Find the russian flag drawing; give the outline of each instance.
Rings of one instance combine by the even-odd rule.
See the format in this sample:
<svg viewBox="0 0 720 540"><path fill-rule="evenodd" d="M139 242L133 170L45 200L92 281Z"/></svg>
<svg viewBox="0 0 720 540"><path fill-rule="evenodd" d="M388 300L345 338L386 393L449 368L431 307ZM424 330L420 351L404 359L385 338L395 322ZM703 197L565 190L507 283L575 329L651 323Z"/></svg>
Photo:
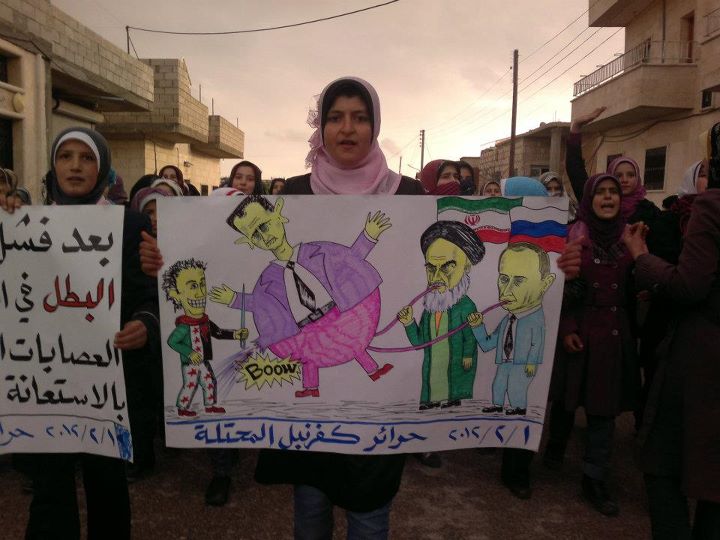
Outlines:
<svg viewBox="0 0 720 540"><path fill-rule="evenodd" d="M496 197L480 199L467 199L460 197L445 197L437 199L438 220L459 221L471 227L483 242L498 244L524 242L528 242L539 246L549 252L562 252L565 244L568 202L566 198L525 197L511 198Z"/></svg>
<svg viewBox="0 0 720 540"><path fill-rule="evenodd" d="M567 232L568 202L567 197L523 197L523 204L514 208L510 211L511 227L509 243L526 242L540 246L547 252L563 253Z"/></svg>

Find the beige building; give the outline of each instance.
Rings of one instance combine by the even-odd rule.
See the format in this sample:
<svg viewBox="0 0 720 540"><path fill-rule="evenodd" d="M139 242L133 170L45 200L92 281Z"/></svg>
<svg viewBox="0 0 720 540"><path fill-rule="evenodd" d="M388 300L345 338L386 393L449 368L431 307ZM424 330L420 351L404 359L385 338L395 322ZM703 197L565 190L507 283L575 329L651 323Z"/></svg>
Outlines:
<svg viewBox="0 0 720 540"><path fill-rule="evenodd" d="M566 122L553 122L551 123L541 123L539 127L516 136L514 167L513 173L509 172L509 160L510 142L509 138L498 141L495 146L482 150L480 157L466 157L460 158L471 164L477 171L477 181L480 186L488 181L513 176L523 176L536 177L547 171L556 171L564 175L565 167L565 146L570 124Z"/></svg>
<svg viewBox="0 0 720 540"><path fill-rule="evenodd" d="M144 174L159 170L165 165L175 165L182 171L185 179L190 181L205 194L220 182L220 158L243 158L244 133L221 116L208 114L208 108L192 96L190 77L184 60L172 59L150 59L142 61L152 68L154 75L154 99L148 111L109 112L105 114L105 121L96 127L108 138L112 149L115 168L127 178L134 181Z"/></svg>
<svg viewBox="0 0 720 540"><path fill-rule="evenodd" d="M207 107L190 96L190 79L183 60L137 60L79 23L46 0L0 0L0 165L15 170L36 201L40 198L42 176L47 172L49 146L57 133L70 126L95 127L109 138L116 171L125 178L128 188L140 176L168 163L178 166L197 187L216 185L220 177L220 158L242 158L244 139L243 132L219 116L208 116Z"/></svg>
<svg viewBox="0 0 720 540"><path fill-rule="evenodd" d="M625 50L622 55L575 83L572 110L573 118L603 106L608 108L597 120L586 127L583 150L589 172L603 171L614 156L623 155L636 159L640 165L649 198L658 203L667 196L676 193L686 168L703 157L698 135L720 120L718 96L720 89L720 4L715 0L589 0L589 25L596 27L625 27Z"/></svg>

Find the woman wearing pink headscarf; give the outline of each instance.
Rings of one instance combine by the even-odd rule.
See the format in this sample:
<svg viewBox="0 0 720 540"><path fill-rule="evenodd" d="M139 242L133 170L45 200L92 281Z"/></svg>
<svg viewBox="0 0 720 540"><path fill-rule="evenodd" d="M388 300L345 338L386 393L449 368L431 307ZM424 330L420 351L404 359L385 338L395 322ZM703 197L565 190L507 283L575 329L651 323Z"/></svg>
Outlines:
<svg viewBox="0 0 720 540"><path fill-rule="evenodd" d="M263 450L260 455L255 479L262 483L294 484L295 488L295 538L328 538L333 535L332 507L339 506L347 511L348 536L386 538L389 530L389 514L391 502L399 487L404 463L404 455L384 455L362 456L308 452L286 452ZM381 118L379 98L374 88L364 80L354 77L345 77L328 84L319 96L316 110L309 114L309 124L316 129L309 140L310 149L305 162L311 169L311 173L287 179L284 194L331 194L422 195L425 191L419 182L390 170L378 142ZM355 333L361 334L364 329L358 328Z"/></svg>

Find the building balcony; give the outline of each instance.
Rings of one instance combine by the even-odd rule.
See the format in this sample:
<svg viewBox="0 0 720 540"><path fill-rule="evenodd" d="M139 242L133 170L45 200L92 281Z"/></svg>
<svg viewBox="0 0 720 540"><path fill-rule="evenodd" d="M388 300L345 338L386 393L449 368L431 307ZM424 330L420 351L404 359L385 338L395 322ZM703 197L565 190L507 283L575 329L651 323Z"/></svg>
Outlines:
<svg viewBox="0 0 720 540"><path fill-rule="evenodd" d="M572 117L588 113L600 106L608 107L603 117L588 126L588 130L604 130L619 126L658 118L663 116L693 109L696 104L695 88L697 43L691 42L646 41L628 52L575 83Z"/></svg>
<svg viewBox="0 0 720 540"><path fill-rule="evenodd" d="M244 132L220 116L216 115L208 116L208 125L209 131L207 143L194 143L192 146L197 149L208 155L219 158L238 158L242 159L244 156Z"/></svg>
<svg viewBox="0 0 720 540"><path fill-rule="evenodd" d="M652 4L654 0L589 0L590 4L588 17L590 27L624 27L643 10Z"/></svg>
<svg viewBox="0 0 720 540"><path fill-rule="evenodd" d="M190 90L190 81L184 61L176 59L154 59L145 61L154 69L154 99L149 112L133 113L109 113L105 115L105 122L98 129L109 138L142 138L146 136L174 143L196 143L207 144L209 133L208 108L192 96Z"/></svg>

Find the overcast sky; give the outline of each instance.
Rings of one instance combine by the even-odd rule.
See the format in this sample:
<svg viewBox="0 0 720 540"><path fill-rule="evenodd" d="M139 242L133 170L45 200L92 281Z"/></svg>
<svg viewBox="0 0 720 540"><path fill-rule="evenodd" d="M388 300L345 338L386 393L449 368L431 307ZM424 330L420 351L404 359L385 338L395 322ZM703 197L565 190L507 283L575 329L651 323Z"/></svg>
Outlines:
<svg viewBox="0 0 720 540"><path fill-rule="evenodd" d="M412 176L420 165L419 129L427 129L425 160L479 155L481 149L510 134L512 49L520 50L518 133L537 127L541 121L569 120L573 83L623 51L624 31L614 28L587 28L587 0L401 0L393 4L335 20L269 32L224 36L179 36L133 32L131 36L140 58L185 58L196 98L202 84L202 100L209 108L213 97L216 111L245 131L245 157L262 167L264 177L302 175L311 131L305 120L313 98L329 81L344 75L357 75L373 83L380 97L382 113L381 144L391 168L397 170L401 154L404 174ZM126 25L178 31L225 31L289 24L368 7L383 0L209 0L200 4L195 0L52 0L54 4L124 50ZM547 45L543 44L580 16L578 20ZM221 168L226 175L234 161L226 159Z"/></svg>

